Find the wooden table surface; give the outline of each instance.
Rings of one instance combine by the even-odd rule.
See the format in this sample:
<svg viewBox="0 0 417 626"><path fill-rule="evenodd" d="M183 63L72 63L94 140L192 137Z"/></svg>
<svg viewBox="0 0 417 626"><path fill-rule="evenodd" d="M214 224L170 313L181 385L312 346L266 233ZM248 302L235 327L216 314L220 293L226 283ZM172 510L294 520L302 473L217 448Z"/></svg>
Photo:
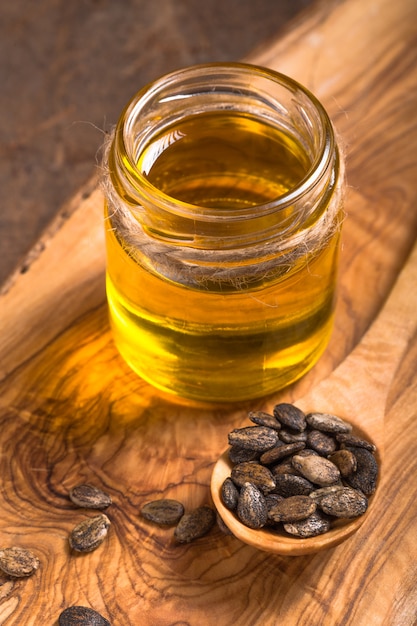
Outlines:
<svg viewBox="0 0 417 626"><path fill-rule="evenodd" d="M16 267L24 262L24 257L61 206L92 176L96 166L96 153L102 141L103 132L115 123L124 104L143 85L169 71L194 63L218 60L237 60L285 27L290 20L313 0L219 0L132 0L83 0L75 2L64 0L15 0L0 3L0 184L3 200L0 215L0 286Z"/></svg>
<svg viewBox="0 0 417 626"><path fill-rule="evenodd" d="M156 496L177 497L189 508L210 502L209 485L211 470L231 428L246 423L247 408L269 409L279 400L295 400L329 375L357 344L380 310L417 237L417 5L414 0L336 0L318 3L286 33L252 55L251 60L288 73L311 89L326 106L346 149L349 187L346 206L336 325L328 350L314 369L293 388L249 405L213 410L190 410L165 399L131 372L116 353L108 326L104 287L104 252L101 196L93 177L64 206L25 262L25 273L15 273L0 299L0 546L18 545L32 549L42 562L39 571L26 581L0 576L0 625L56 625L60 611L72 604L91 606L108 618L113 625L268 626L288 625L413 626L417 619L417 544L416 540L417 458L413 449L417 433L417 336L410 341L389 389L385 415L383 471L378 500L359 531L341 545L321 554L296 557L270 556L217 531L187 546L174 545L171 531L155 528L139 517L140 505ZM82 480L102 487L114 497L108 512L112 525L106 542L91 554L74 556L68 548L68 532L86 515L69 503L68 490Z"/></svg>

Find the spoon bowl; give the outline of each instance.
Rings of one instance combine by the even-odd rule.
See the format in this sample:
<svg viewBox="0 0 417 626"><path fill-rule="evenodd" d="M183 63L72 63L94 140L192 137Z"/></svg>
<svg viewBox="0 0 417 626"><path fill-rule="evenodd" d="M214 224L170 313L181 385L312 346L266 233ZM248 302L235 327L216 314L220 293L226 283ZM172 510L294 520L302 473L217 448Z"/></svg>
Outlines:
<svg viewBox="0 0 417 626"><path fill-rule="evenodd" d="M334 523L332 528L324 534L308 538L294 537L282 531L271 528L266 528L254 530L241 523L235 514L224 506L220 494L222 485L225 479L230 476L232 465L228 456L228 451L225 451L215 464L212 475L211 484L211 493L214 504L222 520L235 537L247 544L260 550L281 555L299 556L317 552L323 549L327 549L337 545L355 533L362 524L369 512L369 507L365 514L352 520L339 520ZM371 507L373 497L369 500Z"/></svg>
<svg viewBox="0 0 417 626"><path fill-rule="evenodd" d="M417 244L413 249L380 313L361 341L346 359L332 373L295 404L305 412L320 412L334 414L349 422L353 427L353 432L373 442L377 448L376 457L381 474L383 467L384 422L385 409L389 390L408 343L417 329L417 317L415 313L417 306ZM232 467L227 451L220 456L213 469L211 481L211 493L214 504L222 520L236 538L258 549L276 554L294 556L315 553L338 545L357 531L372 512L373 505L378 495L378 486L375 494L369 500L369 506L366 513L357 518L337 521L328 532L310 538L299 538L268 528L254 530L241 523L234 513L225 507L221 498L221 486L231 472ZM272 413L271 408L265 407L266 412Z"/></svg>

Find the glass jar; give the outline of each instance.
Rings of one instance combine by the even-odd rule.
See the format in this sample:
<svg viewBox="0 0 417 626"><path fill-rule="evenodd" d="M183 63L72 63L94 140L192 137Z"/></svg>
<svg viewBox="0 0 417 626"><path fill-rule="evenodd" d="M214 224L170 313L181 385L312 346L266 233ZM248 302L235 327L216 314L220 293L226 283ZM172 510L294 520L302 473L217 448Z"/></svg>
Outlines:
<svg viewBox="0 0 417 626"><path fill-rule="evenodd" d="M241 401L263 396L285 387L306 373L318 359L328 343L333 323L338 252L342 217L342 178L339 154L330 119L317 99L294 80L265 68L239 63L218 63L191 67L166 75L140 90L124 109L106 149L104 187L106 198L107 293L114 340L122 356L141 377L165 392L193 401L218 402Z"/></svg>

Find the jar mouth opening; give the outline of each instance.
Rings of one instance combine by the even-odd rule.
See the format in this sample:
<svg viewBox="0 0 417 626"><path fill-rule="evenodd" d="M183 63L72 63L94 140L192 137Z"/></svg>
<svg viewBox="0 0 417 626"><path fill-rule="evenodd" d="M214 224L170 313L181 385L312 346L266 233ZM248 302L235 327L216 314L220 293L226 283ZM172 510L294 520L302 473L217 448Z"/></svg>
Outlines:
<svg viewBox="0 0 417 626"><path fill-rule="evenodd" d="M268 68L242 63L211 63L192 66L163 76L139 91L125 107L115 131L115 142L118 152L122 155L123 173L128 182L127 202L135 204L156 202L161 210L188 218L211 222L244 220L254 215L260 216L275 213L297 204L327 175L336 151L335 138L329 117L319 100L307 89L292 78ZM236 99L237 112L246 112L256 89L272 86L288 94L288 103L292 106L297 99L302 100L297 112L306 132L315 133L314 153L303 177L287 191L267 202L232 208L208 206L186 202L166 193L151 182L138 166L138 145L143 145L151 135L151 127L167 124L163 116L172 109L174 117L176 109L187 99L189 103L200 94L212 99L213 110L226 110L231 107L227 98ZM283 110L278 100L271 99L265 92L257 98L261 113L271 115L270 122L274 115L285 116L288 110ZM199 102L188 115L200 115ZM209 91L202 84L202 80L206 82L213 78ZM242 110L238 100L243 99L247 106ZM221 104L223 98L226 102Z"/></svg>

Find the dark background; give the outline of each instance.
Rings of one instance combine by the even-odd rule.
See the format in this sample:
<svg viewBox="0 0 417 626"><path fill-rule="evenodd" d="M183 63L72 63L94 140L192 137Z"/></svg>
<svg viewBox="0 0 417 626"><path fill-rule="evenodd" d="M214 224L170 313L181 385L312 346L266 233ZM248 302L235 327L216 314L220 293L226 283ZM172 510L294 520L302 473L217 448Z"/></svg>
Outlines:
<svg viewBox="0 0 417 626"><path fill-rule="evenodd" d="M277 36L290 20L310 4L312 0L7 0L0 3L0 179L1 199L0 222L0 285L6 279L33 244L59 208L94 172L97 152L102 142L103 131L114 124L127 100L144 84L166 72L199 62L240 60L269 39Z"/></svg>

